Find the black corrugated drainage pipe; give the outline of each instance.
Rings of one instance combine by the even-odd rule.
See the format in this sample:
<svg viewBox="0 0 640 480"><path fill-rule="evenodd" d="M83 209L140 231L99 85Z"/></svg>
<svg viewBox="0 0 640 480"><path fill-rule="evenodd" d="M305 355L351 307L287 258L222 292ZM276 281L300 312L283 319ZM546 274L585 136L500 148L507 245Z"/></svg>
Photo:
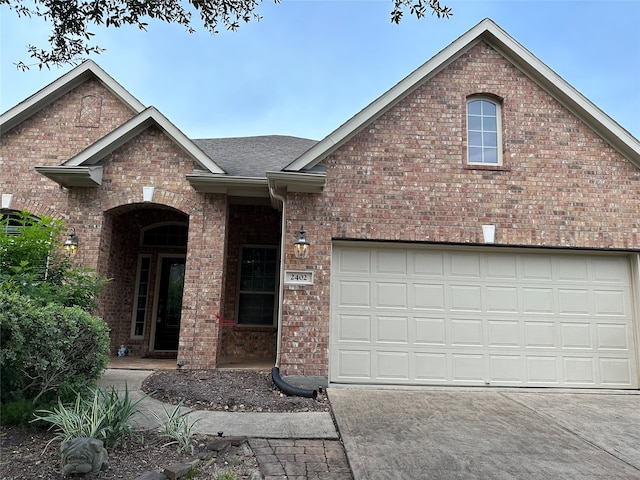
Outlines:
<svg viewBox="0 0 640 480"><path fill-rule="evenodd" d="M313 390L305 389L293 386L287 383L281 378L280 373L278 367L273 367L271 371L272 380L277 387L284 393L290 395L316 399L317 395L317 390Z"/></svg>

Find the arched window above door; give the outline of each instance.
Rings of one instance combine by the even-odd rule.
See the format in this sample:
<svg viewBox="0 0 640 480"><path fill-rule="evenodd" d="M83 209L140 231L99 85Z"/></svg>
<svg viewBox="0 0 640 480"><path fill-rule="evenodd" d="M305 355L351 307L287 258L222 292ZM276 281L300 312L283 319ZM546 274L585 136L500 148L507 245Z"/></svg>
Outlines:
<svg viewBox="0 0 640 480"><path fill-rule="evenodd" d="M180 223L165 223L161 224L155 224L142 230L141 243L142 246L150 246L159 247L163 246L180 247L184 247L187 245L188 233L188 228L186 224Z"/></svg>

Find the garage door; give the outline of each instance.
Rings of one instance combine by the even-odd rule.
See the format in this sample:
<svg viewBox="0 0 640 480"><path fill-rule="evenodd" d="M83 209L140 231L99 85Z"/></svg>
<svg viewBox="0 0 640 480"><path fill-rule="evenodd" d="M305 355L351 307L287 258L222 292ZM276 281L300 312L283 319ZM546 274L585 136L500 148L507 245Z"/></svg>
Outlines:
<svg viewBox="0 0 640 480"><path fill-rule="evenodd" d="M428 385L475 385L601 388L638 388L630 262L627 256L574 254L516 253L501 251L438 250L423 248L397 248L377 245L355 246L336 244L333 250L330 341L330 381L337 383Z"/></svg>

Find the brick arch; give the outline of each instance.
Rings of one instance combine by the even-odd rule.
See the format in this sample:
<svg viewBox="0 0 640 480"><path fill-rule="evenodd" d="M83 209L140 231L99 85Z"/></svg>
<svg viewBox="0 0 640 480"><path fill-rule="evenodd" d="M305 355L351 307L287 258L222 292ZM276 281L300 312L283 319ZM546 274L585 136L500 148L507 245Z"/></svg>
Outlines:
<svg viewBox="0 0 640 480"><path fill-rule="evenodd" d="M157 205L162 205L171 207L185 214L190 215L201 209L201 206L194 200L188 198L183 195L163 189L156 188L153 197L153 202L149 203L150 206ZM114 193L104 198L102 202L103 211L107 212L116 208L128 205L139 204L143 204L142 199L142 192L140 188L140 192L134 192L130 191Z"/></svg>
<svg viewBox="0 0 640 480"><path fill-rule="evenodd" d="M68 221L68 215L38 201L29 198L19 197L14 195L11 206L11 210L22 211L27 211L31 214L37 217L50 217L59 220Z"/></svg>

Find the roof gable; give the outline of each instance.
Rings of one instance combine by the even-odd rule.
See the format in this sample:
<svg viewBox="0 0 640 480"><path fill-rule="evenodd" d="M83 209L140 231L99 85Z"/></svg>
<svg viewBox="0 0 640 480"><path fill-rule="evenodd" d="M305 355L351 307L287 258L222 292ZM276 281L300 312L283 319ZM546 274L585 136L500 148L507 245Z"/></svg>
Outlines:
<svg viewBox="0 0 640 480"><path fill-rule="evenodd" d="M154 107L149 107L84 150L59 166L49 167L45 166L35 167L37 171L63 186L98 187L102 181L102 166L98 163L111 153L147 129L153 126L157 127L167 136L207 173L224 174L224 171Z"/></svg>
<svg viewBox="0 0 640 480"><path fill-rule="evenodd" d="M95 78L100 82L129 108L137 114L144 110L144 105L140 102L93 61L87 60L22 102L7 111L0 116L0 132L6 132L13 128L91 78Z"/></svg>
<svg viewBox="0 0 640 480"><path fill-rule="evenodd" d="M285 171L303 171L312 168L332 153L367 126L424 83L448 66L480 41L486 42L563 105L636 166L640 169L640 142L516 41L490 19L485 19L437 54L310 149L284 168Z"/></svg>

